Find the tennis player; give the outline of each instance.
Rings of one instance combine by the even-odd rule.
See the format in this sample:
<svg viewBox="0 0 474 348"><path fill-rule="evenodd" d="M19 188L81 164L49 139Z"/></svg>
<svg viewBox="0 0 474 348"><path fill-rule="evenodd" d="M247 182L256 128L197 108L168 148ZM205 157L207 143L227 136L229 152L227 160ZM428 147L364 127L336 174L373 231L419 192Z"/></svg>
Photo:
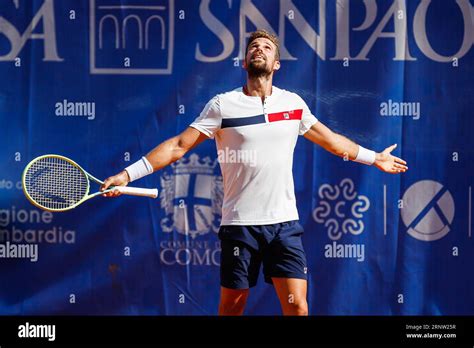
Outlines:
<svg viewBox="0 0 474 348"><path fill-rule="evenodd" d="M224 185L224 196L221 225L218 235L221 241L221 289L219 309L219 315L243 315L250 288L255 286L262 264L265 281L274 285L284 315L308 315L307 294L307 263L302 243L303 228L298 222L299 217L296 206L292 173L293 154L298 134L340 157L373 166L385 172L395 174L405 172L408 168L405 161L390 154L397 144L388 147L380 153L367 149L332 131L313 115L304 101L296 94L272 85L273 74L280 69L279 42L277 37L263 30L259 30L251 34L247 46L243 67L247 72L247 80L244 86L216 96L209 101L197 119L182 133L160 144L145 156L118 174L105 180L102 191L112 185L124 185L161 169L184 156L187 152L208 138L215 139L219 151L239 153L252 152L255 156L234 156L235 161L220 161ZM119 192L110 192L106 196L118 196ZM255 161L244 161L252 157Z"/></svg>

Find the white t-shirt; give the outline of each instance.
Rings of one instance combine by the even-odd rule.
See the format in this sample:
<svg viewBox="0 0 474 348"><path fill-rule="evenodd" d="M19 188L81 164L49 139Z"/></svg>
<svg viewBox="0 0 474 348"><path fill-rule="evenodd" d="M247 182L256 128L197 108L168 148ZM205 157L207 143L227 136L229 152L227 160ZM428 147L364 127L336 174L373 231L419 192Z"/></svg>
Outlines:
<svg viewBox="0 0 474 348"><path fill-rule="evenodd" d="M265 103L258 97L245 95L241 88L218 95L209 101L199 116L190 126L211 138L216 138L219 160L223 177L224 195L221 225L264 225L299 219L296 204L292 171L293 155L298 135L303 135L317 120L301 97L294 93L273 86L271 95L265 98Z"/></svg>

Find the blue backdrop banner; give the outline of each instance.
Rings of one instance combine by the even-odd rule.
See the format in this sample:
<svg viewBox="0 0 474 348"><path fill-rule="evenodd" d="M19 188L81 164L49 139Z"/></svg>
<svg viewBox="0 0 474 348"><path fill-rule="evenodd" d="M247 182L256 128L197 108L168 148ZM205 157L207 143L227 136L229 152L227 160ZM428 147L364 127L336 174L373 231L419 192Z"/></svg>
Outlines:
<svg viewBox="0 0 474 348"><path fill-rule="evenodd" d="M309 265L309 313L315 315L474 315L472 192L474 170L472 99L474 95L474 13L472 0L199 0L0 0L0 245L0 315L74 314L111 315L216 315L219 298L220 243L217 234L221 219L222 179L214 140L207 140L176 163L138 181L137 186L159 188L159 199L124 196L115 199L95 198L68 212L52 213L39 210L30 204L22 192L21 175L26 164L36 156L51 153L69 156L101 180L136 161L155 146L187 128L214 95L242 86L247 78L241 62L249 32L262 27L277 34L281 41L281 69L275 74L274 85L298 93L323 124L363 146L379 151L396 142L395 155L408 161L409 172L393 176L371 167L341 159L300 137L295 150L293 170L300 222L305 230L303 239ZM263 276L252 290L246 310L248 314L278 315L281 309L273 288L263 282ZM35 246L36 254L14 254L24 244Z"/></svg>

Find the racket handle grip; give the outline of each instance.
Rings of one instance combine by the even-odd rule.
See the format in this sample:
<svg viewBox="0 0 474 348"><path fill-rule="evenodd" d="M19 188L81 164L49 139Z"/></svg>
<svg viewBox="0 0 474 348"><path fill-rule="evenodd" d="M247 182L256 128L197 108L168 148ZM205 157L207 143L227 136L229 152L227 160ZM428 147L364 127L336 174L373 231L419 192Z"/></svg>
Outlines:
<svg viewBox="0 0 474 348"><path fill-rule="evenodd" d="M118 191L123 194L130 195L148 197L153 198L157 198L158 196L158 189L146 189L144 188L130 187L117 186L112 189Z"/></svg>

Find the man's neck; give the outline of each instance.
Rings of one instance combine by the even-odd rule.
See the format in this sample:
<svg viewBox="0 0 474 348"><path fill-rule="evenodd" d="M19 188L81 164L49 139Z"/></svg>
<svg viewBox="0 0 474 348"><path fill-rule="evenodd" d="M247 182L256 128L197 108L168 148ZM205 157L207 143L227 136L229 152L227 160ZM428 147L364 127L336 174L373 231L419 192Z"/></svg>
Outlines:
<svg viewBox="0 0 474 348"><path fill-rule="evenodd" d="M272 95L272 76L267 77L247 78L247 82L244 88L244 93L250 96L257 96L261 98L263 103L265 97Z"/></svg>

